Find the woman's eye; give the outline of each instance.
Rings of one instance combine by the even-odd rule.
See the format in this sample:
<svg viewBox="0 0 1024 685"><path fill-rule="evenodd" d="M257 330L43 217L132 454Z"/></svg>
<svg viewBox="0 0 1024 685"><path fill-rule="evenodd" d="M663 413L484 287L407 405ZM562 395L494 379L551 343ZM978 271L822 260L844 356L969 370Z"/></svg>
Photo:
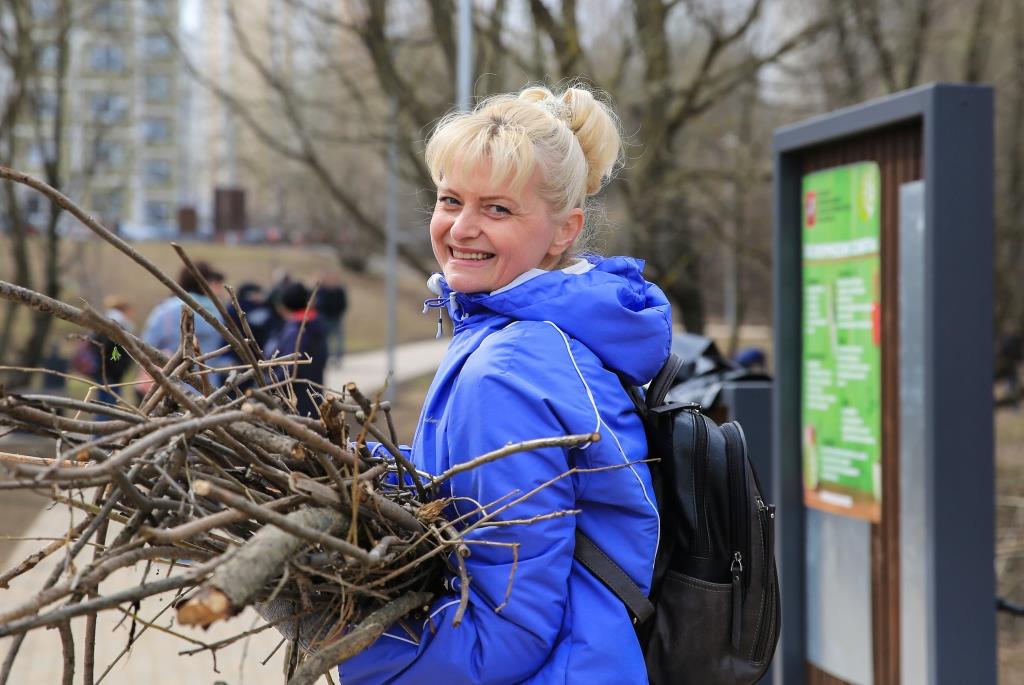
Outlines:
<svg viewBox="0 0 1024 685"><path fill-rule="evenodd" d="M438 198L438 203L445 206L451 207L458 206L458 201L456 198L448 196L442 196Z"/></svg>
<svg viewBox="0 0 1024 685"><path fill-rule="evenodd" d="M511 214L510 210L502 205L493 204L489 206L492 212L503 214Z"/></svg>

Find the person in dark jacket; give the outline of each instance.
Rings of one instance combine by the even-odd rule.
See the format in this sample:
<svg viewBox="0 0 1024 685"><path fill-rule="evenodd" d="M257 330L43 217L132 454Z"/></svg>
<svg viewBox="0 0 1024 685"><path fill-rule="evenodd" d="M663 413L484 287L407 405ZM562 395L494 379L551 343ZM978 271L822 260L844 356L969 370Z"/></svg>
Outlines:
<svg viewBox="0 0 1024 685"><path fill-rule="evenodd" d="M312 307L311 292L301 282L292 281L280 289L279 307L284 323L267 344L264 351L268 359L297 352L308 359L308 363L279 367L278 374L293 374L295 381L291 384L297 399L297 411L302 415L315 417L319 415L318 406L327 358L327 329L316 309Z"/></svg>
<svg viewBox="0 0 1024 685"><path fill-rule="evenodd" d="M97 385L96 400L111 404L118 404L118 397L123 396L123 389L120 385L132 363L131 358L108 337L94 332L90 340L95 356L94 372L90 375ZM109 295L104 300L104 314L127 332L133 333L135 326L132 320L134 311L130 302L118 295ZM104 420L108 417L99 415L99 420Z"/></svg>
<svg viewBox="0 0 1024 685"><path fill-rule="evenodd" d="M465 516L462 526L480 520L473 504L497 502L514 492L535 494L493 514L496 525L477 528L467 536L468 605L457 626L462 581L453 567L445 592L430 605L426 620L407 621L386 631L370 648L338 666L345 685L484 684L630 685L648 683L643 655L625 605L574 559L575 532L587 533L645 592L649 590L661 527L648 468L639 463L648 455L643 425L619 378L639 386L650 381L668 357L671 339L671 309L661 289L643 279L643 263L632 258L581 255L587 199L599 191L620 158L621 141L613 112L586 90L573 87L557 95L542 87L487 99L471 111L442 118L426 146L426 162L438 190L429 235L441 272L428 281L436 296L425 303L447 313L454 329L451 344L428 392L409 455L416 467L430 475L511 443L549 436L598 432L601 440L579 448L546 448L512 455L457 474L442 486L452 517ZM544 516L557 512L575 512L574 516Z"/></svg>
<svg viewBox="0 0 1024 685"><path fill-rule="evenodd" d="M257 283L243 283L236 290L236 298L240 307L253 334L256 343L263 349L270 337L283 323L281 316L271 304L264 297L262 288ZM227 314L241 327L241 315L232 301L227 307Z"/></svg>
<svg viewBox="0 0 1024 685"><path fill-rule="evenodd" d="M329 272L322 275L316 297L318 311L323 318L328 331L328 345L330 360L334 363L340 363L344 352L344 335L343 318L347 308L347 292L335 273Z"/></svg>

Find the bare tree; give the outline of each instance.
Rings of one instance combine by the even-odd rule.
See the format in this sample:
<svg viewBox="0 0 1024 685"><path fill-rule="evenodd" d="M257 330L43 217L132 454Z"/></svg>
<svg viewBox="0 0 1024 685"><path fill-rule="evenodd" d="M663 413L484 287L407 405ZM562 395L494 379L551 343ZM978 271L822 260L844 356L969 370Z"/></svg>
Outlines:
<svg viewBox="0 0 1024 685"><path fill-rule="evenodd" d="M8 87L3 129L5 153L12 159L19 150L19 124L31 121L35 149L41 154L45 180L58 189L65 186L64 131L73 18L70 0L60 0L53 16L41 19L32 15L31 4L25 0L14 0L0 9L0 25L12 33L2 43L15 46L13 50L3 50L4 63L0 67L5 72ZM5 182L4 199L6 222L10 237L15 283L31 288L34 280L27 238L30 230L21 201L12 184ZM50 202L43 232L43 270L41 291L50 297L59 297L61 288L59 262L60 237L58 227L62 210L56 203ZM37 313L32 315L28 336L19 356L21 365L29 367L38 366L52 325L52 318ZM52 89L44 87L38 61L44 49L55 52ZM12 342L15 313L9 306L4 313L4 330L0 338L0 357L7 353Z"/></svg>
<svg viewBox="0 0 1024 685"><path fill-rule="evenodd" d="M26 0L11 0L0 4L0 157L13 163L29 158L49 185L88 198L95 174L107 170L101 155L115 122L105 119L122 111L94 111L87 115L71 106L73 94L81 92L72 69L73 34L79 33L92 18L97 1L74 2L63 0L45 6ZM0 227L6 228L14 283L36 288L50 297L59 297L67 279L69 257L61 254L62 232L67 218L58 204L46 201L42 211L28 212L25 201L28 195L17 192L12 184L4 181L0 207ZM6 302L0 329L0 358L15 358L25 367L36 367L45 353L52 328L52 318L37 312L28 314L27 324L20 323L15 309ZM84 149L83 162L73 161L71 126L83 129L79 142ZM88 28L94 35L103 29L96 24ZM40 255L32 257L36 246Z"/></svg>
<svg viewBox="0 0 1024 685"><path fill-rule="evenodd" d="M818 67L814 75L829 107L839 107L934 80L963 81L993 84L999 94L996 103L996 293L995 308L997 337L1024 329L1024 298L1018 292L1019 273L1024 264L1024 126L1024 17L1021 3L996 0L975 0L966 6L935 0L923 0L901 6L852 1L848 2L815 2L831 15L830 40L822 43L814 61Z"/></svg>
<svg viewBox="0 0 1024 685"><path fill-rule="evenodd" d="M828 23L816 18L781 37L762 31L764 0L749 0L727 11L714 1L658 2L617 0L595 3L496 0L492 5L475 7L477 96L516 88L531 80L563 81L580 77L611 96L631 136L630 160L606 203L624 213L634 252L648 260L650 272L679 306L686 328L700 331L705 321L702 234L709 226L692 213L697 179L729 177L734 169L696 163L688 157L689 145L719 106L732 106L729 98L745 84L756 84L760 71L813 41ZM377 162L360 173L380 178L380 153L390 125L397 127L401 144L402 174L408 197L433 186L422 161L422 142L432 123L452 105L455 61L454 4L449 0L424 0L418 3L352 2L333 8L312 0L284 0L320 53L303 71L283 72L251 46L238 3L229 3L229 18L241 57L268 94L259 111L241 96L191 63L193 74L264 144L311 177L366 239L384 242L379 193L366 197L359 183L345 183L346 157L368 149L378 153ZM422 251L403 244L402 258L420 271L430 269ZM306 88L310 82L328 83L334 86L330 97L313 97Z"/></svg>
<svg viewBox="0 0 1024 685"><path fill-rule="evenodd" d="M0 15L0 54L4 62L0 66L5 76L3 110L0 120L0 159L14 159L19 150L16 126L21 119L29 98L29 74L33 67L34 47L28 27L31 22L27 1L12 0ZM24 222L14 185L7 181L4 185L4 214L0 223L10 237L10 254L15 282L26 287L31 287L31 275ZM16 304L8 302L5 306L0 333L0 357L4 357L11 344L17 308Z"/></svg>

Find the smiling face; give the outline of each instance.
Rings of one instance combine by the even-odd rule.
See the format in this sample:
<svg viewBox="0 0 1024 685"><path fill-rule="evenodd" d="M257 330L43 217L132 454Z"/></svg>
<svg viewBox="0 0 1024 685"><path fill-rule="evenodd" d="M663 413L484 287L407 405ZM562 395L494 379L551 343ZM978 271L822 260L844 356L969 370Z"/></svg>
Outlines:
<svg viewBox="0 0 1024 685"><path fill-rule="evenodd" d="M430 223L430 236L434 254L450 287L456 291L466 293L492 292L506 285L523 273L534 268L551 269L556 267L583 227L583 211L573 208L565 218L552 216L549 204L538 194L539 172L535 172L518 190L491 181L488 165L482 164L477 169L443 181L438 187L436 203Z"/></svg>

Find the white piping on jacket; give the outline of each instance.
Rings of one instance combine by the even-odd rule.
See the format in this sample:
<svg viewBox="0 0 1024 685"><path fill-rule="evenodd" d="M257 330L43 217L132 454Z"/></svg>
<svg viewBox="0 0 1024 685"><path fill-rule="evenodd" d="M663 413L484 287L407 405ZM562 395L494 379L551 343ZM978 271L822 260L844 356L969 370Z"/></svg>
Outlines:
<svg viewBox="0 0 1024 685"><path fill-rule="evenodd" d="M403 637L398 636L387 632L383 632L382 636L400 641L405 642L414 646L418 647L419 643L413 640Z"/></svg>
<svg viewBox="0 0 1024 685"><path fill-rule="evenodd" d="M568 337L557 324L549 320L542 321L554 328L561 336L570 360L583 385L596 417L597 423L593 432L599 433L602 426L612 438L624 462L633 474L641 488L645 500L651 507L657 523L656 551L660 546L661 524L659 511L646 489L642 479L625 453L616 434L604 421L598 409L591 389L580 369L572 352ZM452 505L456 513L460 515L452 482L448 484L453 498ZM444 605L430 615L430 619L438 612L459 601L455 600ZM513 321L501 330L504 330L521 322ZM586 449L593 443L589 443L579 449ZM652 574L653 570L653 559L652 561Z"/></svg>
<svg viewBox="0 0 1024 685"><path fill-rule="evenodd" d="M656 550L660 545L660 538L661 528L660 515L656 506L652 501L641 478L626 455L617 436L604 421L596 405L593 394L573 355L568 337L555 323L547 320L543 321L553 327L561 336L571 361L584 387L598 422L598 427L604 427L612 437L625 463L635 476L641 488L644 498L654 511L657 523L657 539Z"/></svg>
<svg viewBox="0 0 1024 685"><path fill-rule="evenodd" d="M424 621L422 626L422 630L426 630L429 622L439 613L451 606L459 604L460 600L453 600L444 604L432 612ZM415 646L419 646L418 642L386 632L384 632L381 637L387 637L409 643Z"/></svg>

